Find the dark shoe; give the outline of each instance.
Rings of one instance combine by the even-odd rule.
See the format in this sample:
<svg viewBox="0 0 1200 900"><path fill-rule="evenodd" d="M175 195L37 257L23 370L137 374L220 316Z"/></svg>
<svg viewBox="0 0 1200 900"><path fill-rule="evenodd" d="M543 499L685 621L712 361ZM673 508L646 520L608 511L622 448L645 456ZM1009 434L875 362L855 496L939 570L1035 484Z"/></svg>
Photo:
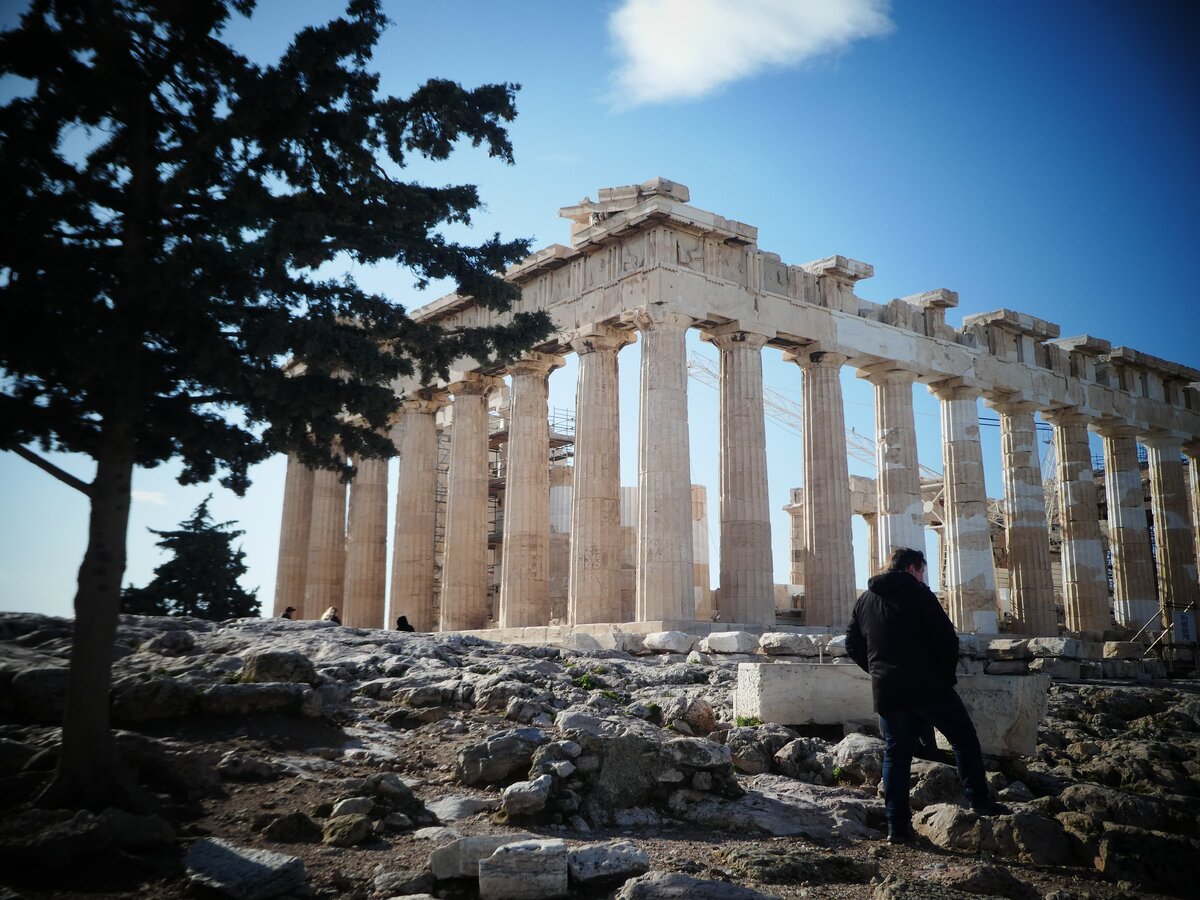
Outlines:
<svg viewBox="0 0 1200 900"><path fill-rule="evenodd" d="M911 825L906 823L902 825L889 825L886 841L891 844L907 844L916 840L917 836Z"/></svg>
<svg viewBox="0 0 1200 900"><path fill-rule="evenodd" d="M995 801L989 800L986 802L972 807L972 809L977 815L985 817L1008 815L1011 814L1011 809L1004 805Z"/></svg>

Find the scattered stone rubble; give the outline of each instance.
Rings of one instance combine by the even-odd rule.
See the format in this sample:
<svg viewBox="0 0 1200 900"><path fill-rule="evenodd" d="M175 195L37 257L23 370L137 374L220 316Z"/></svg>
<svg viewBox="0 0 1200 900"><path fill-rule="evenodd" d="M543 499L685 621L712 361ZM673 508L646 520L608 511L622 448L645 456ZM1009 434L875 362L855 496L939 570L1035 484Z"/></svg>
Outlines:
<svg viewBox="0 0 1200 900"><path fill-rule="evenodd" d="M188 882L237 898L441 895L462 883L487 900L614 894L625 898L801 896L801 886L835 885L840 897L1042 896L1037 878L1085 879L1085 896L1116 898L1121 890L1187 896L1200 875L1200 694L1190 682L1133 685L1065 678L1044 662L1085 664L1091 648L1070 639L964 641L964 667L1017 664L1034 674L1057 676L1034 756L992 762L988 781L1011 814L982 819L964 807L956 774L948 761L915 761L912 798L920 846L955 865L908 869L882 844L881 743L869 719L834 729L734 719L733 698L739 661L845 659L836 638L768 632L752 646L738 632L698 641L679 632L648 635L635 652L492 644L474 637L360 630L319 622L245 620L216 624L183 619L122 618L114 654L113 715L120 751L163 804L158 815L43 811L27 803L53 764L57 737L51 712L62 709L71 622L13 613L0 618L0 884L17 890L103 862L152 897L176 896L166 886ZM184 723L213 720L333 728L341 742L305 749L198 745L172 735ZM278 787L270 804L248 810L237 838L191 825L217 797ZM684 831L718 849L675 860L660 849ZM289 806L292 789L319 790L320 802ZM377 850L390 847L406 865L378 863ZM1106 643L1111 661L1145 663Z"/></svg>

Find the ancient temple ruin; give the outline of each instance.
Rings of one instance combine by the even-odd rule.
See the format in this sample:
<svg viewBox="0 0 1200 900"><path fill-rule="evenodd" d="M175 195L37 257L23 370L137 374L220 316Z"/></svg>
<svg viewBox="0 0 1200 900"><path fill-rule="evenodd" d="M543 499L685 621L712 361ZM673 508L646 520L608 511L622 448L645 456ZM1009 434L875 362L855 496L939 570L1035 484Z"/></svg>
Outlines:
<svg viewBox="0 0 1200 900"><path fill-rule="evenodd" d="M762 353L779 352L799 368L803 394L805 484L797 499L794 580L803 579L806 625L842 627L856 597L850 517L869 514L876 563L897 546L925 548L925 528L936 504L942 601L960 632L995 633L1002 628L991 532L1002 529L1007 576L1007 630L1020 635L1057 635L1053 569L1058 575L1068 632L1093 635L1118 625L1188 628L1198 595L1196 560L1200 521L1200 371L1086 335L1060 339L1058 325L1006 309L966 316L958 329L945 320L958 294L942 288L879 304L855 296L855 283L874 274L871 265L838 255L794 266L757 247L757 229L690 205L687 187L659 178L640 185L612 188L559 213L571 221L570 244L542 248L506 274L523 291L516 310L548 310L559 331L551 340L504 369L460 359L447 383L396 385L404 400L393 434L399 454L390 606L425 631L639 622L674 628L712 618L762 630L778 621L767 490ZM333 472L307 470L291 459L287 471L276 600L314 617L330 604L342 607L345 624L385 628L387 463L363 460L349 494ZM720 352L719 588L713 609L690 477L685 335L693 327ZM853 483L848 473L840 372L848 365L875 387L877 478ZM634 340L641 342L638 485L623 492L619 477L618 352ZM580 358L571 453L554 457L566 439L548 424L547 378L569 352ZM918 465L912 393L919 382L941 402L941 482ZM979 433L978 399L998 413L1002 436L1003 518L989 517ZM451 327L488 324L498 316L467 297L449 295L416 311L414 318ZM1035 432L1035 412L1053 427L1056 569ZM1089 429L1104 441L1103 482L1094 478ZM1152 516L1146 516L1138 445L1145 449ZM502 521L489 524L489 505L502 482ZM503 471L494 464L498 415L503 417ZM569 502L552 501L555 487L568 489Z"/></svg>

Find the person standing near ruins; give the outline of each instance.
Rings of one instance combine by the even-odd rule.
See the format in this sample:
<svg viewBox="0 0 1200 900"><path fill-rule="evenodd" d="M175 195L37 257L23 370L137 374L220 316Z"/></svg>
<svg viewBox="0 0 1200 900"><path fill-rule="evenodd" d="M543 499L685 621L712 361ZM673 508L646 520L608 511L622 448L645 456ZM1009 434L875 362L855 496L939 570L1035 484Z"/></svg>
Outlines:
<svg viewBox="0 0 1200 900"><path fill-rule="evenodd" d="M873 699L885 745L882 775L889 843L904 843L914 839L909 802L911 763L918 736L932 726L943 733L954 749L958 771L970 807L980 815L1000 815L1009 811L989 798L980 745L972 720L954 689L958 656L958 639L953 624L927 584L927 562L922 551L903 548L893 551L887 571L872 578L855 605L847 630L846 651L860 667L871 675Z"/></svg>

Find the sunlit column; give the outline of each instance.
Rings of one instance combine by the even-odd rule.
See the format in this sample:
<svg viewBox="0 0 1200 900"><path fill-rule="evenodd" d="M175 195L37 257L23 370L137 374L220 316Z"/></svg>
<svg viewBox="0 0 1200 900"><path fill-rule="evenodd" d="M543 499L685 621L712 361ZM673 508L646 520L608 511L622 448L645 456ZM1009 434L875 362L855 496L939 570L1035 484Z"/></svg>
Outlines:
<svg viewBox="0 0 1200 900"><path fill-rule="evenodd" d="M878 368L864 374L875 387L877 490L878 513L877 544L873 549L877 564L887 560L895 548L911 548L925 552L924 513L917 453L912 387L916 377L914 372L896 368Z"/></svg>
<svg viewBox="0 0 1200 900"><path fill-rule="evenodd" d="M1183 440L1169 433L1155 432L1143 436L1140 441L1147 447L1158 574L1159 596L1163 612L1163 627L1171 627L1174 612L1183 610L1198 600L1197 565L1188 509L1189 504L1181 456Z"/></svg>
<svg viewBox="0 0 1200 900"><path fill-rule="evenodd" d="M326 469L314 471L311 520L305 590L304 619L318 619L330 606L342 606L345 565L345 530L347 487L340 479L340 472Z"/></svg>
<svg viewBox="0 0 1200 900"><path fill-rule="evenodd" d="M1118 624L1138 630L1150 623L1150 631L1160 630L1151 545L1146 515L1143 482L1137 451L1137 428L1125 425L1105 425L1098 429L1103 442L1105 487L1107 500L1108 534L1112 568L1114 614Z"/></svg>
<svg viewBox="0 0 1200 900"><path fill-rule="evenodd" d="M549 574L550 540L548 378L550 371L562 365L562 358L552 354L531 353L509 366L511 389L498 621L501 627L517 627L548 624L550 617Z"/></svg>
<svg viewBox="0 0 1200 900"><path fill-rule="evenodd" d="M310 526L311 526L314 471L302 463L295 454L288 454L281 522L273 616L278 617L289 607L293 608L296 618L303 617L305 609L305 586Z"/></svg>
<svg viewBox="0 0 1200 900"><path fill-rule="evenodd" d="M1073 632L1102 632L1110 626L1107 567L1100 531L1097 496L1088 435L1089 417L1071 409L1061 409L1045 413L1044 417L1053 424L1057 471L1057 489L1062 542L1061 559L1066 629Z"/></svg>

